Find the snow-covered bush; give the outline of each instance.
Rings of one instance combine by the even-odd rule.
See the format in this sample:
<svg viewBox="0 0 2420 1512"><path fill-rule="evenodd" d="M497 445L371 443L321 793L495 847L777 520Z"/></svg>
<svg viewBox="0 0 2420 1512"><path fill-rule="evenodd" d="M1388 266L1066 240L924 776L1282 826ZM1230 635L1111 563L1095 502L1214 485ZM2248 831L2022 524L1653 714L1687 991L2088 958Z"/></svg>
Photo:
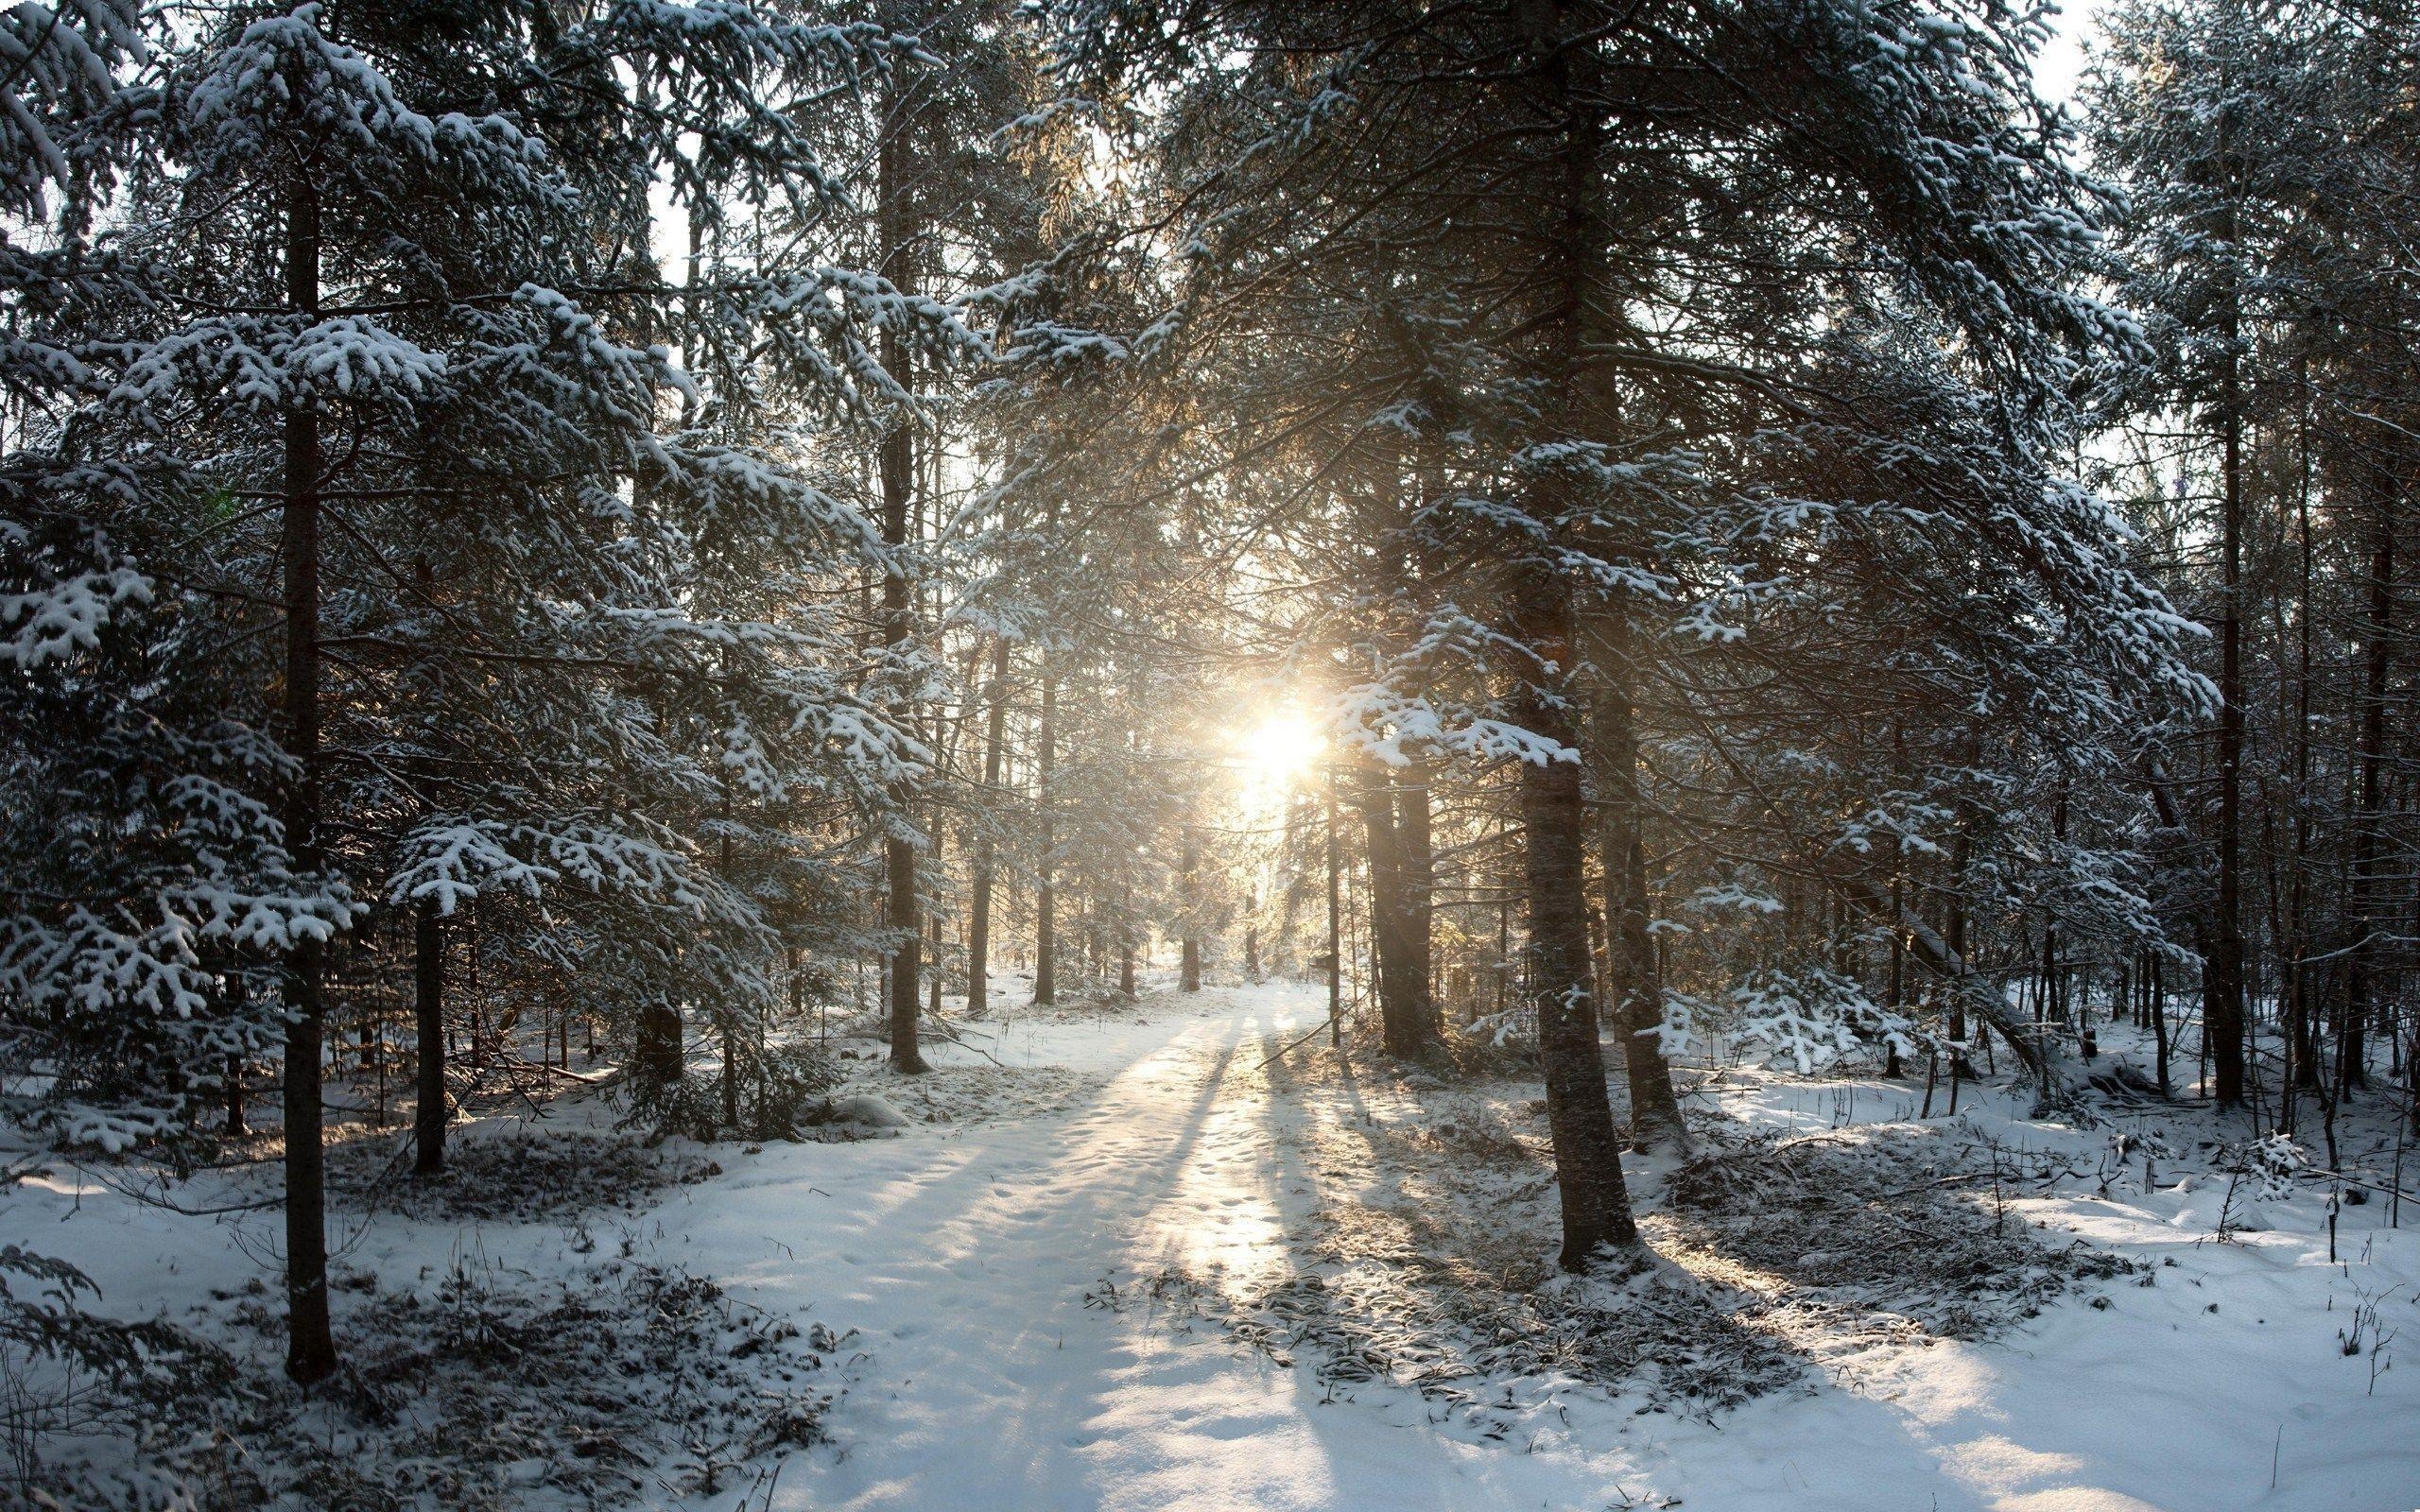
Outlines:
<svg viewBox="0 0 2420 1512"><path fill-rule="evenodd" d="M676 1136L703 1141L727 1138L756 1140L793 1138L801 1118L811 1111L810 1103L840 1082L839 1068L826 1053L810 1043L790 1043L761 1048L740 1044L735 1072L727 1082L723 1068L685 1070L676 1081L632 1081L625 1126L642 1127L657 1138Z"/></svg>
<svg viewBox="0 0 2420 1512"><path fill-rule="evenodd" d="M708 1279L641 1261L615 1258L547 1280L465 1261L423 1288L387 1293L370 1277L338 1278L340 1285L365 1293L339 1325L348 1366L328 1390L301 1390L246 1351L219 1349L165 1324L159 1331L206 1370L172 1375L166 1364L102 1394L121 1412L141 1405L141 1432L122 1446L95 1445L90 1458L63 1455L44 1470L77 1507L233 1512L263 1507L342 1507L389 1512L512 1512L534 1505L601 1507L648 1504L661 1496L723 1492L822 1435L819 1421L834 1394L818 1377L845 1337L743 1305ZM257 1293L232 1299L241 1328L273 1335L282 1322Z"/></svg>
<svg viewBox="0 0 2420 1512"><path fill-rule="evenodd" d="M1909 1057L1928 1041L1927 1033L1910 1018L1874 1002L1855 978L1818 967L1795 971L1756 971L1716 1001L1668 992L1662 1040L1667 1056L1703 1051L1716 1035L1737 1047L1787 1064L1803 1075L1824 1070L1844 1058L1880 1047Z"/></svg>
<svg viewBox="0 0 2420 1512"><path fill-rule="evenodd" d="M181 1400L207 1400L237 1380L238 1368L228 1354L163 1321L126 1322L88 1311L83 1303L100 1296L91 1280L72 1265L8 1245L0 1247L0 1506L56 1507L74 1504L78 1476L68 1464L81 1444L140 1433L160 1413ZM142 1474L123 1482L136 1505L179 1505L175 1478Z"/></svg>

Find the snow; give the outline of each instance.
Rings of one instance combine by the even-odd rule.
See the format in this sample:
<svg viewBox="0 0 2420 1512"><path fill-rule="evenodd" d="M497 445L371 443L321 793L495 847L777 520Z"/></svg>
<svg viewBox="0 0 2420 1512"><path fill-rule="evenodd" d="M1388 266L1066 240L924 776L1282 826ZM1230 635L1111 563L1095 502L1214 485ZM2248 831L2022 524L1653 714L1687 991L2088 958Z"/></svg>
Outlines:
<svg viewBox="0 0 2420 1512"><path fill-rule="evenodd" d="M1348 1394L1153 1304L1131 1281L1172 1267L1239 1285L1276 1273L1314 1207L1350 1197L1368 1173L1337 1168L1305 1134L1322 1124L1403 1118L1407 1103L1372 1080L1262 1075L1261 1058L1320 1022L1323 986L1278 983L1146 998L1136 1013L1088 1015L1025 1009L959 1024L964 1046L927 1041L933 1077L898 1079L868 1058L844 1097L878 1097L909 1119L893 1138L714 1148L722 1174L668 1190L637 1212L600 1220L648 1257L716 1278L746 1302L859 1332L824 1445L790 1461L770 1492L772 1508L1322 1508L1650 1507L2120 1512L2406 1507L2420 1494L2420 1451L2410 1442L2420 1373L2391 1368L2420 1288L2420 1234L2389 1228L2384 1202L2346 1210L2331 1264L2319 1196L2234 1194L2235 1240L2215 1240L2226 1186L2191 1163L2121 1164L2103 1193L2088 1181L2010 1194L2008 1204L2054 1245L2071 1237L2147 1263L2151 1286L2124 1275L1990 1343L1838 1335L1791 1340L1819 1366L1809 1384L1704 1420L1564 1390L1536 1400L1501 1441L1405 1389L1358 1385ZM84 1266L117 1309L172 1314L260 1275L275 1213L178 1217L63 1170L21 1190L0 1213L0 1235ZM339 1218L340 1263L402 1280L472 1250L538 1276L577 1272L575 1235L559 1223L450 1225L389 1215ZM1905 1083L1797 1077L1729 1067L1694 1092L1751 1125L1800 1131L1908 1121L1916 1096ZM1969 1088L1961 1112L1976 1137L2091 1166L2108 1135L2024 1120L2018 1100ZM2364 1301L2377 1301L2384 1355L2345 1355L2339 1337ZM550 1122L573 1127L607 1115L585 1091L554 1104ZM1659 1166L1639 1162L1632 1186L1651 1194ZM474 1139L526 1116L465 1125ZM728 1507L730 1492L683 1504Z"/></svg>
<svg viewBox="0 0 2420 1512"><path fill-rule="evenodd" d="M99 631L108 625L118 606L130 602L149 603L154 593L151 580L129 566L78 573L26 593L0 593L0 662L30 669L99 645Z"/></svg>

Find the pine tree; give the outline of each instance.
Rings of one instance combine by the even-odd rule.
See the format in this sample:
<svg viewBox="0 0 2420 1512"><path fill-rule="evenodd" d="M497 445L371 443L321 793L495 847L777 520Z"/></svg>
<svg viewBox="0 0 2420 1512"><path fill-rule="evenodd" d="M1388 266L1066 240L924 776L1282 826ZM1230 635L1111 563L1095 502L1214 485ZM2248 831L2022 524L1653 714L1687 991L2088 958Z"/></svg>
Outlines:
<svg viewBox="0 0 2420 1512"><path fill-rule="evenodd" d="M1187 90L1163 143L1168 188L1194 237L1167 329L1193 362L1272 369L1264 341L1287 350L1288 423L1325 470L1369 427L1434 409L1444 496L1417 516L1421 549L1458 567L1430 587L1418 660L1451 646L1479 676L1474 687L1408 662L1357 676L1342 705L1377 743L1415 730L1440 755L1520 762L1531 1000L1539 1016L1566 1204L1565 1263L1629 1237L1603 1080L1585 922L1578 672L1583 615L1628 621L1629 662L1591 669L1599 706L1682 710L1680 739L1753 751L1754 729L1685 696L1695 656L1761 657L1759 615L1794 591L1789 576L1864 566L1865 525L1833 527L1845 512L1912 542L1916 517L1991 525L1976 567L2007 587L1980 627L2022 645L2044 606L2086 637L2092 697L2193 696L2167 606L2131 575L2110 520L2090 498L2043 485L2086 360L2133 340L2125 323L2072 288L2095 260L2100 191L2063 162L2064 126L2027 88L2031 26L1988 9L1939 8L1918 18L1862 5L1463 8L1445 15L1389 6L1191 8L1179 26L1148 4L1069 7L1072 62ZM1411 365L1384 321L1318 320L1321 344L1288 351L1298 310L1340 286L1430 289L1452 319ZM1733 816L1774 867L1862 900L1872 886L1809 813L1776 830L1762 804ZM1930 452L1865 419L1858 404L1876 383L1905 386L1951 420ZM1806 444L1859 464L1811 499L1777 485L1791 451ZM1916 361L1883 334L1928 322L1953 355Z"/></svg>
<svg viewBox="0 0 2420 1512"><path fill-rule="evenodd" d="M619 6L568 28L521 15L313 7L232 19L180 39L105 241L150 282L118 293L121 336L95 354L55 453L110 485L115 536L173 543L160 563L191 627L142 648L165 666L144 682L217 717L144 729L130 754L196 770L124 788L164 811L141 829L199 856L106 883L127 907L170 905L148 987L83 993L98 1039L173 1008L208 1075L261 1046L193 1008L237 1002L285 1022L290 1371L307 1381L332 1370L319 1187L321 985L327 943L374 903L446 914L475 896L500 899L528 954L594 975L605 1011L712 1004L735 1074L741 1015L769 1002L780 934L731 859L735 788L770 799L804 788L864 808L924 760L916 739L857 696L836 633L792 608L756 618L767 555L798 572L883 558L865 518L762 448L762 432L717 432L700 408L717 401L647 336L675 301L652 266L642 181L666 175L706 224L735 196L818 206L839 192L769 98L881 77L903 45L876 28ZM860 274L756 267L717 291L726 318L802 331L783 377L821 413L867 413L886 387L871 334L886 323L940 349L979 346L949 311ZM33 926L19 956L29 1001L68 993L93 950L139 946L83 904ZM83 601L143 605L156 596L139 577L85 577ZM94 822L100 790L59 788L71 826ZM105 651L95 616L60 644ZM236 968L211 974L199 950L225 946Z"/></svg>

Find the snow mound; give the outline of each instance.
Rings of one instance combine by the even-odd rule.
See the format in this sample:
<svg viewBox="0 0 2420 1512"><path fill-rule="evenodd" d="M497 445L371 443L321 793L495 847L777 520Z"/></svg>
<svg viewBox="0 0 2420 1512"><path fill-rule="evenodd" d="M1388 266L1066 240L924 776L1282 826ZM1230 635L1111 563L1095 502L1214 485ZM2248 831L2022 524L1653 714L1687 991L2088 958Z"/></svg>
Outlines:
<svg viewBox="0 0 2420 1512"><path fill-rule="evenodd" d="M824 1122L855 1124L875 1129L896 1129L909 1126L911 1120L885 1098L872 1093L851 1093L833 1097L827 1103L824 1111Z"/></svg>

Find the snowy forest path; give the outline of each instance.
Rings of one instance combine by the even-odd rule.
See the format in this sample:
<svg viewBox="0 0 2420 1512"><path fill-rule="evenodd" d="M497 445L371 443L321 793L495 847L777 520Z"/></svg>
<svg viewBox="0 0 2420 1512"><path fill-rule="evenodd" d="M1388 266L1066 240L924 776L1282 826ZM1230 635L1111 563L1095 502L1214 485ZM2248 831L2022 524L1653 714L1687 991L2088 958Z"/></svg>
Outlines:
<svg viewBox="0 0 2420 1512"><path fill-rule="evenodd" d="M855 1508L1096 1508L1538 1505L1536 1489L1512 1502L1497 1476L1521 1457L1321 1406L1319 1383L1203 1330L1178 1332L1146 1301L1108 1297L1102 1287L1172 1267L1232 1278L1285 1262L1285 1199L1311 1191L1276 1123L1294 1116L1253 1068L1325 1013L1323 988L1275 984L1205 992L1198 1003L1147 999L1148 1023L1105 1025L1061 1048L1108 1073L1094 1096L1056 1114L963 1124L940 1137L770 1150L717 1187L749 1189L750 1200L698 1203L687 1237L703 1253L767 1255L758 1264L718 1272L734 1287L793 1299L830 1324L860 1329L863 1350L833 1423L842 1449L790 1468L773 1505Z"/></svg>
<svg viewBox="0 0 2420 1512"><path fill-rule="evenodd" d="M1264 1073L1263 1057L1319 1025L1326 1005L1322 987L1273 984L1145 998L1139 1018L1094 1020L1013 1013L980 1024L1005 1067L951 1045L931 1078L873 1081L909 1107L922 1097L953 1115L885 1141L769 1145L657 1210L657 1246L765 1307L859 1332L838 1353L845 1392L826 1421L835 1442L786 1465L770 1506L866 1511L1326 1509L1330 1512L1687 1505L1747 1509L1969 1509L1973 1512L2174 1512L2240 1503L2228 1487L2267 1486L2275 1453L2286 1474L2258 1504L2277 1508L2395 1506L2394 1447L2349 1465L2338 1447L2376 1409L2326 1343L2340 1299L2308 1236L2274 1233L2205 1248L2204 1228L2096 1195L2034 1201L2038 1215L2172 1268L2158 1288L2118 1287L2109 1312L2067 1301L1999 1343L1874 1341L1810 1314L1801 1347L1827 1366L1806 1383L1709 1421L1564 1393L1501 1442L1408 1390L1368 1385L1331 1398L1315 1369L1282 1366L1142 1282L1171 1272L1239 1297L1288 1267L1320 1203L1350 1202L1374 1177L1334 1135L1392 1108L1380 1086ZM2213 1396L2227 1369L2195 1326L2219 1297L2256 1317L2265 1348L2256 1375ZM1733 1109L1769 1122L1794 1114L1750 1099ZM688 1505L729 1512L732 1487ZM2409 1399L2394 1371L2379 1393Z"/></svg>

